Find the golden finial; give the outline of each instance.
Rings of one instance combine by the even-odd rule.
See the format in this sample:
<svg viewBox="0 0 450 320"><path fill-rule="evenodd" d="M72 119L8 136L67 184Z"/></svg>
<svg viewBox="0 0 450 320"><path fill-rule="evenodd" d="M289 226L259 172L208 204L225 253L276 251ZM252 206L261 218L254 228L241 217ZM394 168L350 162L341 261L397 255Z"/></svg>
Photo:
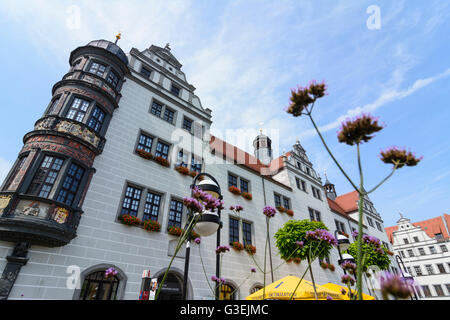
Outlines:
<svg viewBox="0 0 450 320"><path fill-rule="evenodd" d="M116 39L115 44L117 44L118 40L121 39L121 33L120 32L116 35Z"/></svg>

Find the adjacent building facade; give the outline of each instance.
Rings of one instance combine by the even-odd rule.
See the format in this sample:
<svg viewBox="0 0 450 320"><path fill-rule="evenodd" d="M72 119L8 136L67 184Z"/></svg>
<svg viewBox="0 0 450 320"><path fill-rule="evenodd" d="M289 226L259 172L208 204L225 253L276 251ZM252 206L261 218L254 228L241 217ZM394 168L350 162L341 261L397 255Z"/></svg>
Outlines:
<svg viewBox="0 0 450 320"><path fill-rule="evenodd" d="M397 222L397 226L387 227L386 231L393 246L394 252L402 268L402 273L406 272L413 276L416 286L416 293L420 299L435 300L450 299L450 242L449 231L450 215L444 214L445 215L414 223L409 219L402 216Z"/></svg>
<svg viewBox="0 0 450 320"><path fill-rule="evenodd" d="M221 288L221 297L227 299L242 299L264 285L262 273L251 274L250 268L256 263L263 265L267 223L261 209L266 205L283 208L271 221L270 227L273 274L266 275L267 282L271 282L290 274L299 275L306 269L305 263L285 262L277 255L273 234L289 219L307 219L323 221L332 233L336 230L349 234L357 228L358 218L355 213L359 200L356 192L337 196L333 183L323 183L298 139L289 152L274 158L270 138L261 132L253 141L255 151L252 155L210 134L211 110L203 107L193 85L188 82L180 63L171 52L169 45L164 47L152 46L142 51L134 48L126 55L116 43L98 39L71 52L69 72L53 87L51 100L43 115L24 139L24 146L10 172L1 186L0 203L0 299L138 299L143 271L150 270L153 277L161 279L173 255L179 237L170 230L183 227L186 221L186 209L183 205L183 198L189 195L193 176L200 172L207 172L216 178L220 185L226 208L232 205L242 205L245 210L238 215L228 209L222 212L221 244L237 242L253 245L257 251L252 258L246 251L230 250L223 259L221 276L228 280ZM213 299L208 281L215 272L216 244L213 236L202 239L200 246L192 243L187 294L187 299ZM185 257L182 249L175 258L161 294L161 299L180 299ZM381 218L368 198L363 200L365 211L364 231L379 238L389 248L389 241L383 227ZM342 270L323 269L318 261L312 266L317 284L332 282L339 284ZM160 226L160 231L150 231L142 226L130 226L123 223L122 215L129 215ZM111 280L104 280L104 271L113 266L119 273ZM327 261L337 266L339 252L334 249ZM364 285L366 293L377 295L367 278ZM245 198L230 191L231 186L252 196Z"/></svg>

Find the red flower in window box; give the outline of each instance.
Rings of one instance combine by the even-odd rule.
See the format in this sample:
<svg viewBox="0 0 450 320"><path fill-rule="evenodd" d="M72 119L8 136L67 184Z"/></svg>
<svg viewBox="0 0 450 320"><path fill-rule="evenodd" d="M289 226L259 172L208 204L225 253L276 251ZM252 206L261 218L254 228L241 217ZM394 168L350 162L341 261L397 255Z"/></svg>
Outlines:
<svg viewBox="0 0 450 320"><path fill-rule="evenodd" d="M246 250L248 254L253 255L256 253L256 247L252 245L248 244L246 245L245 246L245 250Z"/></svg>
<svg viewBox="0 0 450 320"><path fill-rule="evenodd" d="M242 251L244 249L244 245L241 243L237 241L236 241L232 243L233 250L234 249L238 251Z"/></svg>
<svg viewBox="0 0 450 320"><path fill-rule="evenodd" d="M301 263L301 259L299 258L293 258L293 262L297 264L300 264Z"/></svg>
<svg viewBox="0 0 450 320"><path fill-rule="evenodd" d="M165 167L170 167L170 162L166 159L162 157L158 156L154 158L154 161Z"/></svg>
<svg viewBox="0 0 450 320"><path fill-rule="evenodd" d="M136 153L141 157L148 160L153 160L154 158L153 154L151 154L151 153L141 149L136 149Z"/></svg>
<svg viewBox="0 0 450 320"><path fill-rule="evenodd" d="M349 238L349 236L346 232L338 231L338 234L342 235L348 238Z"/></svg>
<svg viewBox="0 0 450 320"><path fill-rule="evenodd" d="M141 224L141 220L133 215L123 214L118 217L118 220L122 223L126 225L133 226Z"/></svg>
<svg viewBox="0 0 450 320"><path fill-rule="evenodd" d="M161 228L161 226L157 221L149 220L143 223L143 225L144 229L148 231L152 231L159 232Z"/></svg>
<svg viewBox="0 0 450 320"><path fill-rule="evenodd" d="M294 215L294 211L290 209L288 210L286 210L286 214L287 214L292 217Z"/></svg>
<svg viewBox="0 0 450 320"><path fill-rule="evenodd" d="M285 212L288 210L282 206L277 206L276 209L280 212Z"/></svg>
<svg viewBox="0 0 450 320"><path fill-rule="evenodd" d="M241 190L238 188L234 186L230 186L229 189L230 192L236 195L240 195L241 194Z"/></svg>
<svg viewBox="0 0 450 320"><path fill-rule="evenodd" d="M178 166L174 169L181 174L185 175L189 175L190 173L189 169L185 167L181 166Z"/></svg>
<svg viewBox="0 0 450 320"><path fill-rule="evenodd" d="M284 260L287 262L285 263L290 263L294 260L291 258Z"/></svg>
<svg viewBox="0 0 450 320"><path fill-rule="evenodd" d="M321 261L320 265L323 269L327 269L329 265L328 264L327 262L323 261Z"/></svg>
<svg viewBox="0 0 450 320"><path fill-rule="evenodd" d="M247 192L242 192L242 197L248 200L252 200L252 194Z"/></svg>
<svg viewBox="0 0 450 320"><path fill-rule="evenodd" d="M189 174L192 178L196 178L194 177L197 176L198 172L194 171L190 171Z"/></svg>
<svg viewBox="0 0 450 320"><path fill-rule="evenodd" d="M392 251L388 250L387 249L386 254L393 256L394 254Z"/></svg>
<svg viewBox="0 0 450 320"><path fill-rule="evenodd" d="M330 263L329 265L328 263L328 269L332 271L335 271L335 266L334 265Z"/></svg>
<svg viewBox="0 0 450 320"><path fill-rule="evenodd" d="M167 230L169 234L176 236L180 236L182 234L183 230L181 228L173 226L169 226Z"/></svg>

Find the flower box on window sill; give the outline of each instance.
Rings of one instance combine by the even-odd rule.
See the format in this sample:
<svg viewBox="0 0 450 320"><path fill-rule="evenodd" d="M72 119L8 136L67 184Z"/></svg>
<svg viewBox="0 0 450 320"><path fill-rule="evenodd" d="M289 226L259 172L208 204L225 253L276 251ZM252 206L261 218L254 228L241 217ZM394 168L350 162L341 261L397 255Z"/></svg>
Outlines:
<svg viewBox="0 0 450 320"><path fill-rule="evenodd" d="M335 266L334 265L330 263L329 265L328 263L328 269L332 271L335 271Z"/></svg>
<svg viewBox="0 0 450 320"><path fill-rule="evenodd" d="M175 226L171 226L167 228L168 234L173 235L179 237L183 233L183 229ZM191 239L200 238L200 235L194 231L191 232Z"/></svg>
<svg viewBox="0 0 450 320"><path fill-rule="evenodd" d="M153 160L154 158L153 154L149 152L145 151L141 149L137 149L135 152L141 157L148 160Z"/></svg>
<svg viewBox="0 0 450 320"><path fill-rule="evenodd" d="M256 253L256 247L252 245L248 245L250 244L246 245L245 246L245 250L246 250L248 254L253 255Z"/></svg>
<svg viewBox="0 0 450 320"><path fill-rule="evenodd" d="M328 263L324 261L320 262L320 266L324 269L327 269L328 267Z"/></svg>
<svg viewBox="0 0 450 320"><path fill-rule="evenodd" d="M338 231L338 234L342 235L348 238L349 238L349 235L347 233L340 231Z"/></svg>
<svg viewBox="0 0 450 320"><path fill-rule="evenodd" d="M297 264L300 264L301 263L301 259L299 258L293 258L293 262Z"/></svg>
<svg viewBox="0 0 450 320"><path fill-rule="evenodd" d="M242 251L244 249L244 245L242 243L235 241L237 242L233 242L232 245L233 249L237 250L238 251Z"/></svg>
<svg viewBox="0 0 450 320"><path fill-rule="evenodd" d="M134 226L139 225L141 224L141 220L133 215L123 214L118 217L118 220L122 223L129 226Z"/></svg>
<svg viewBox="0 0 450 320"><path fill-rule="evenodd" d="M290 209L288 210L286 210L286 214L292 217L293 215L294 217L294 211Z"/></svg>
<svg viewBox="0 0 450 320"><path fill-rule="evenodd" d="M183 166L177 166L176 165L175 170L178 172L183 175L189 175L190 173L189 169Z"/></svg>
<svg viewBox="0 0 450 320"><path fill-rule="evenodd" d="M276 209L280 212L285 212L288 210L282 206L277 206Z"/></svg>
<svg viewBox="0 0 450 320"><path fill-rule="evenodd" d="M242 192L242 197L248 200L252 200L252 194L247 192Z"/></svg>
<svg viewBox="0 0 450 320"><path fill-rule="evenodd" d="M170 162L166 159L162 157L158 156L154 158L154 161L161 165L165 167L170 167Z"/></svg>
<svg viewBox="0 0 450 320"><path fill-rule="evenodd" d="M236 195L241 195L241 190L238 188L234 186L230 186L229 189L230 192Z"/></svg>
<svg viewBox="0 0 450 320"><path fill-rule="evenodd" d="M394 254L392 251L388 250L387 249L386 254L393 256Z"/></svg>
<svg viewBox="0 0 450 320"><path fill-rule="evenodd" d="M151 220L150 220L143 222L143 226L145 230L150 231L159 232L161 229L161 224L160 226L159 222Z"/></svg>

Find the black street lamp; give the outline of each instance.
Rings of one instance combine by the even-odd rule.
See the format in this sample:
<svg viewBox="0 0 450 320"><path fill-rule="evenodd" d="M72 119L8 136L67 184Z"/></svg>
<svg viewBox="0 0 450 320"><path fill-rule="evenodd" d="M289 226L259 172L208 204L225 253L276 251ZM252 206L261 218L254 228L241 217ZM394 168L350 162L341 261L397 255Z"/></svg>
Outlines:
<svg viewBox="0 0 450 320"><path fill-rule="evenodd" d="M337 246L339 257L338 264L340 265L344 262L348 261L352 263L356 263L354 257L347 253L342 254L342 251L345 251L349 249L350 243L349 239L345 236L338 232L338 230L335 230L335 237L337 240L338 245ZM344 270L343 269L345 275L346 273L345 268Z"/></svg>
<svg viewBox="0 0 450 320"><path fill-rule="evenodd" d="M187 283L189 267L190 247L192 229L200 235L206 237L211 235L217 231L217 247L220 246L220 230L222 226L221 217L221 210L219 207L216 213L206 210L202 212L194 226L188 229L191 220L200 213L193 214L189 211L188 220L186 224L187 240L186 244L185 265L183 283L183 299L186 300L187 294ZM214 177L207 173L199 173L195 177L191 186L191 195L195 187L203 191L222 201L223 198L219 184ZM220 278L220 266L219 255L216 255L216 277ZM215 299L218 300L219 296L219 284L216 284ZM205 176L208 178L201 180L196 186L196 183L200 176Z"/></svg>
<svg viewBox="0 0 450 320"><path fill-rule="evenodd" d="M401 257L398 255L396 255L396 260L400 270L402 274L402 278L412 287L414 295L414 299L411 295L411 300L418 300L414 286L412 284L414 280L413 276L408 272ZM403 266L403 270L402 268Z"/></svg>

